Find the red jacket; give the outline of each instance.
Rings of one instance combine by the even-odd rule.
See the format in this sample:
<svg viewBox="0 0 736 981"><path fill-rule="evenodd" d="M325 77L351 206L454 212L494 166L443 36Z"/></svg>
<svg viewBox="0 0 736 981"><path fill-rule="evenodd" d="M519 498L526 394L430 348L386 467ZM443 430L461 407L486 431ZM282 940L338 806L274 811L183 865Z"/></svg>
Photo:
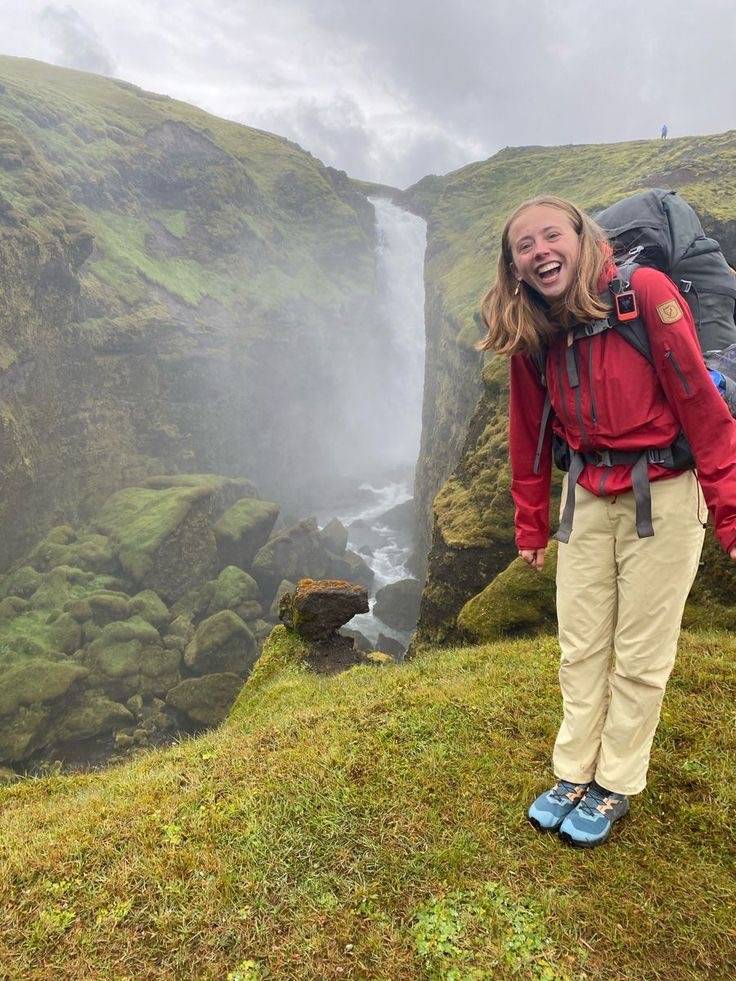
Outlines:
<svg viewBox="0 0 736 981"><path fill-rule="evenodd" d="M669 446L683 430L694 454L699 479L722 547L728 552L736 543L736 424L705 367L690 309L672 281L657 270L641 267L633 273L632 282L641 315L649 335L653 366L613 329L576 341L579 388L569 387L565 362L566 335L563 331L551 342L547 361L546 378L554 415L544 441L539 474L532 472L546 392L537 368L528 356L520 354L511 357L510 412L510 450L517 547L533 549L546 546L549 536L549 498L551 474L551 427L575 450L587 451L614 449L624 451ZM631 489L631 466L619 465L609 468L587 464L578 483L597 496L615 495ZM649 464L649 480L665 479L681 472Z"/></svg>

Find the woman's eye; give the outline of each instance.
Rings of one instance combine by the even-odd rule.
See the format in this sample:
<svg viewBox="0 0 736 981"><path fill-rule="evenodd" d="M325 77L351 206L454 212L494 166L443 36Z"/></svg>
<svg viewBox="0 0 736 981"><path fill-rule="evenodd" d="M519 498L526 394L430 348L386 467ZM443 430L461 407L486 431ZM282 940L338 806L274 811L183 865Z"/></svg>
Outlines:
<svg viewBox="0 0 736 981"><path fill-rule="evenodd" d="M559 237L560 233L558 232L550 232L547 236L549 240L553 240Z"/></svg>
<svg viewBox="0 0 736 981"><path fill-rule="evenodd" d="M520 253L524 253L530 250L531 244L528 242L524 242L517 247L517 251Z"/></svg>

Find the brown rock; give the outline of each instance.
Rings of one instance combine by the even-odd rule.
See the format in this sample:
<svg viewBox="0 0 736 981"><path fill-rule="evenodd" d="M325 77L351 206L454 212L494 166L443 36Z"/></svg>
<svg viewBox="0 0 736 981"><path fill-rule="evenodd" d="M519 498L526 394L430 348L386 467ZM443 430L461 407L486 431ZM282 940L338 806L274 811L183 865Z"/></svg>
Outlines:
<svg viewBox="0 0 736 981"><path fill-rule="evenodd" d="M294 592L285 594L282 598L279 612L280 618L287 627L294 630L304 638L310 640L325 640L335 634L338 629L356 614L368 612L369 608L366 588L341 580L322 580L300 579Z"/></svg>

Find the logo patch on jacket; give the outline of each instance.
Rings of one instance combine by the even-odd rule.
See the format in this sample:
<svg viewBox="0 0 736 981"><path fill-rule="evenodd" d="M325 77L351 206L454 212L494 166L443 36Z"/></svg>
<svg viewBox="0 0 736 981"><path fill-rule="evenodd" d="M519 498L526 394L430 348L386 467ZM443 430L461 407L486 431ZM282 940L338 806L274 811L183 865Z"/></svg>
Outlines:
<svg viewBox="0 0 736 981"><path fill-rule="evenodd" d="M658 314L663 324L670 324L680 319L683 315L682 310L676 299L671 299L666 302L658 305L656 308Z"/></svg>

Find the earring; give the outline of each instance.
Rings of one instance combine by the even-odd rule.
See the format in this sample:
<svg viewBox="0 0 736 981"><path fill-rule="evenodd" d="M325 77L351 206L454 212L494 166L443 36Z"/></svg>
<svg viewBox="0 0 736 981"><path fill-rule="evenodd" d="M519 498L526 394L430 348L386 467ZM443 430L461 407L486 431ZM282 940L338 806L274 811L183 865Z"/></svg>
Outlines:
<svg viewBox="0 0 736 981"><path fill-rule="evenodd" d="M515 289L514 292L514 297L518 296L520 291L521 280L517 280L517 284Z"/></svg>

